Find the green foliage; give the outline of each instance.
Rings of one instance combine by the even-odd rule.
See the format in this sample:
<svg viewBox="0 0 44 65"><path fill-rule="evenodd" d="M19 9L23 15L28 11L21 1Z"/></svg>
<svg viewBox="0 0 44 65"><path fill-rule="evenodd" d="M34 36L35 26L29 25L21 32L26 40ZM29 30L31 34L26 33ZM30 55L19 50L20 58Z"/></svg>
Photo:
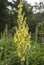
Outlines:
<svg viewBox="0 0 44 65"><path fill-rule="evenodd" d="M29 51L29 65L44 65L44 45L40 44L32 44L32 45Z"/></svg>
<svg viewBox="0 0 44 65"><path fill-rule="evenodd" d="M4 35L1 37L1 39L0 39L0 65L6 65L7 63L8 65L12 65L13 64L13 65L18 63L21 62L19 61L20 60L17 56L17 54L16 54L16 47L13 41L13 37L10 34L7 33L8 30L7 30L7 25L5 31L4 31ZM19 59L19 60L18 60Z"/></svg>
<svg viewBox="0 0 44 65"><path fill-rule="evenodd" d="M5 24L7 24L9 19L8 16L9 18L8 7L7 9L8 1L9 0L0 0L0 32L3 31L3 30L5 26Z"/></svg>
<svg viewBox="0 0 44 65"><path fill-rule="evenodd" d="M17 56L16 49L18 48L16 47L15 43L13 42L14 40L13 40L13 37L10 34L7 33L8 30L7 30L7 25L5 30L6 32L4 34L6 34L6 35L2 35L0 39L0 65L6 65L7 64L7 65L21 65L21 61L20 61L20 58ZM33 44L30 46L29 50L27 50L28 54L27 54L27 57L28 57L28 62L29 62L29 65L44 65L44 44L40 44L39 42L38 44ZM26 64L26 60L25 62L24 65ZM7 33L7 34L6 33ZM32 42L33 43L33 42Z"/></svg>

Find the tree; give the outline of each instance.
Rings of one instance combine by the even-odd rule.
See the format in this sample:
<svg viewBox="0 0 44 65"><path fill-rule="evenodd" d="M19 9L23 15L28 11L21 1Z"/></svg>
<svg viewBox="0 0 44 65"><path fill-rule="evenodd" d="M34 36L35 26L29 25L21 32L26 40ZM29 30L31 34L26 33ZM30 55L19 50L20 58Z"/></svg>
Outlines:
<svg viewBox="0 0 44 65"><path fill-rule="evenodd" d="M28 24L31 32L34 30L35 27L34 27L34 25L32 24L32 21L33 23L36 23L34 22L35 19L34 19L34 16L31 5L27 3L27 1L26 0L21 0L22 3L23 5L23 11L25 13L25 17L27 17L27 22L26 23ZM15 1L13 0L13 3L11 2L9 4L12 7L12 12L14 13L12 14L12 18L16 19L14 20L14 25L16 23L16 20L17 20L17 15L18 13L17 12L18 11L18 7L17 7L20 1L20 0ZM14 10L14 9L16 9ZM32 29L33 28L33 30ZM30 23L29 22L30 22ZM33 27L32 26L33 26ZM34 28L33 28L34 27Z"/></svg>
<svg viewBox="0 0 44 65"><path fill-rule="evenodd" d="M8 10L7 6L8 4L8 0L0 0L0 31L4 31L3 30L5 26L5 24L7 24L9 19L7 18L9 17L8 14Z"/></svg>

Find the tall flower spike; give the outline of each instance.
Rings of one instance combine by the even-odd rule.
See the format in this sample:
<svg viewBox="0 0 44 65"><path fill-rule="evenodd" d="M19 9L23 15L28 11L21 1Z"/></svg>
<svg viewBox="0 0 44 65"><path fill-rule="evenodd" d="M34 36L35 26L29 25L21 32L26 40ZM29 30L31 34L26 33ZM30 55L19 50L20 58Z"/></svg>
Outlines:
<svg viewBox="0 0 44 65"><path fill-rule="evenodd" d="M30 37L31 37L29 33L28 32L29 28L28 30L28 27L26 23L26 18L24 18L24 14L22 14L22 9L23 5L20 3L18 6L18 17L17 21L18 23L18 27L14 36L14 42L16 43L17 47L17 51L18 57L22 58L21 59L21 61L25 61L25 56L28 49L30 45Z"/></svg>

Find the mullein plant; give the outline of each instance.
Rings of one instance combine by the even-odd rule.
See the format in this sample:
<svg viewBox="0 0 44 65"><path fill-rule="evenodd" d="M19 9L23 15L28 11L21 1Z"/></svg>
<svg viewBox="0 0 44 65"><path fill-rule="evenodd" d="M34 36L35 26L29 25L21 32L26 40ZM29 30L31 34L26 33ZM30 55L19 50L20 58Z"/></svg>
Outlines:
<svg viewBox="0 0 44 65"><path fill-rule="evenodd" d="M14 42L17 46L17 54L19 58L20 56L21 60L21 61L25 61L25 57L27 50L28 48L29 50L30 44L30 39L31 37L29 33L27 32L29 31L28 26L26 23L26 18L24 18L24 14L22 14L22 8L23 6L21 2L18 6L18 17L17 21L18 23L18 27L16 27L16 33L14 35Z"/></svg>

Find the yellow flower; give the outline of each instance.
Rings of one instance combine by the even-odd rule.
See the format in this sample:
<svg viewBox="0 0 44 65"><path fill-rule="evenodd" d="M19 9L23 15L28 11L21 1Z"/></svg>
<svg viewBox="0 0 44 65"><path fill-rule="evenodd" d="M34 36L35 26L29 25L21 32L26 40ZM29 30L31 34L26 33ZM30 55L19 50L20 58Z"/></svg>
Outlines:
<svg viewBox="0 0 44 65"><path fill-rule="evenodd" d="M18 8L22 8L23 6L24 5L20 4L19 3Z"/></svg>
<svg viewBox="0 0 44 65"><path fill-rule="evenodd" d="M24 38L22 38L22 42L24 42Z"/></svg>
<svg viewBox="0 0 44 65"><path fill-rule="evenodd" d="M25 37L29 34L28 33L26 29L24 29L24 35Z"/></svg>
<svg viewBox="0 0 44 65"><path fill-rule="evenodd" d="M21 39L20 43L21 45L23 41Z"/></svg>
<svg viewBox="0 0 44 65"><path fill-rule="evenodd" d="M21 48L20 44L18 44L18 48Z"/></svg>
<svg viewBox="0 0 44 65"><path fill-rule="evenodd" d="M22 17L18 16L19 19Z"/></svg>
<svg viewBox="0 0 44 65"><path fill-rule="evenodd" d="M20 15L20 12L22 12L22 8L21 7L18 11Z"/></svg>
<svg viewBox="0 0 44 65"><path fill-rule="evenodd" d="M29 41L28 43L25 45L29 45Z"/></svg>
<svg viewBox="0 0 44 65"><path fill-rule="evenodd" d="M14 42L16 43L17 42L17 38L15 36L14 38Z"/></svg>
<svg viewBox="0 0 44 65"><path fill-rule="evenodd" d="M19 31L17 31L16 33L18 36L19 32Z"/></svg>
<svg viewBox="0 0 44 65"><path fill-rule="evenodd" d="M23 33L24 29L22 27L21 29L21 33Z"/></svg>
<svg viewBox="0 0 44 65"><path fill-rule="evenodd" d="M22 56L21 61L25 61L25 57L23 57Z"/></svg>
<svg viewBox="0 0 44 65"><path fill-rule="evenodd" d="M18 53L18 57L21 57L21 53L19 51Z"/></svg>
<svg viewBox="0 0 44 65"><path fill-rule="evenodd" d="M20 32L17 32L17 34L18 40L21 36Z"/></svg>

